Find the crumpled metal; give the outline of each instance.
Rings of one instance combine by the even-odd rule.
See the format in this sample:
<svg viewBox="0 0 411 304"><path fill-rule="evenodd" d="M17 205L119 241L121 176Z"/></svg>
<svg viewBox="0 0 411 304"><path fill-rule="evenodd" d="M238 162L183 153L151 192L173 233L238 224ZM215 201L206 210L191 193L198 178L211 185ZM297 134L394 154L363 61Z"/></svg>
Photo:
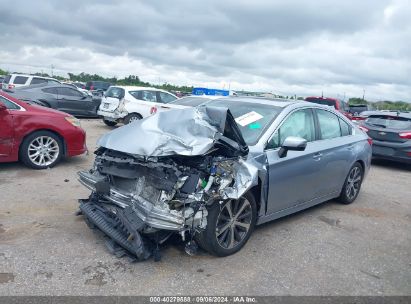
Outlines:
<svg viewBox="0 0 411 304"><path fill-rule="evenodd" d="M155 156L182 155L192 156L205 154L212 149L219 135L224 132L225 123L225 119L228 109L217 107L200 107L160 112L156 114L116 129L102 136L97 143L100 146L126 153L150 157Z"/></svg>
<svg viewBox="0 0 411 304"><path fill-rule="evenodd" d="M102 136L99 140L97 144L102 147L130 154L148 157L160 157L175 155L194 156L205 155L214 148L217 140L223 136L226 126L227 116L229 112L228 108L218 107L206 107L202 107L190 108L161 112L141 120L134 122L112 131ZM227 199L237 199L243 195L250 188L258 183L258 165L251 159L247 160L244 158L240 157L234 168L234 178L235 182L232 187L228 187L224 190L223 197ZM245 141L241 138L237 142L240 146Z"/></svg>

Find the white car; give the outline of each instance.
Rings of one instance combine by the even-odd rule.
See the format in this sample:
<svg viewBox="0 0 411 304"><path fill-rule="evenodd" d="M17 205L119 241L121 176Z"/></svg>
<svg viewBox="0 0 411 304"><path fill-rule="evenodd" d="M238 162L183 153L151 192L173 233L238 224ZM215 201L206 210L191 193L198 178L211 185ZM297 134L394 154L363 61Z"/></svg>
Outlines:
<svg viewBox="0 0 411 304"><path fill-rule="evenodd" d="M26 86L43 83L49 83L58 84L61 82L53 78L25 74L21 74L13 73L14 74L7 75L3 81L2 85L2 89L14 89L15 87Z"/></svg>
<svg viewBox="0 0 411 304"><path fill-rule="evenodd" d="M172 108L175 106L168 104L178 98L174 95L164 90L148 87L122 86L110 86L103 96L98 112L98 115L102 116L105 124L109 126L113 126L120 122L127 124L136 120L142 119L155 113L158 108Z"/></svg>

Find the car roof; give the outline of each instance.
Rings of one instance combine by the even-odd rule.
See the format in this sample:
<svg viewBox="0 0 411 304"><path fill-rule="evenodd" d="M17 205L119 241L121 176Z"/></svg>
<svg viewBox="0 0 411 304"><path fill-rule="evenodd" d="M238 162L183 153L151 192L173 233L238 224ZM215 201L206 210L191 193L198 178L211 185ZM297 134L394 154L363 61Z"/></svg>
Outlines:
<svg viewBox="0 0 411 304"><path fill-rule="evenodd" d="M342 101L336 98L327 97L319 96L308 96L307 98L306 96L304 100L311 99L315 99L313 98L318 99L324 100L335 101Z"/></svg>
<svg viewBox="0 0 411 304"><path fill-rule="evenodd" d="M50 77L41 76L37 75L24 74L16 73L11 73L10 75L18 76L29 77L33 77L40 78L44 79L57 80L57 79Z"/></svg>
<svg viewBox="0 0 411 304"><path fill-rule="evenodd" d="M165 90L152 87L133 86L127 86L117 85L113 85L109 87L112 87L121 88L127 91L134 90L149 90L154 91L165 92L171 94L173 94Z"/></svg>
<svg viewBox="0 0 411 304"><path fill-rule="evenodd" d="M311 106L313 104L308 102L289 100L291 99L281 99L279 98L273 99L261 97L249 97L245 96L243 97L233 96L229 96L231 97L227 97L217 98L218 99L226 100L228 99L233 101L251 103L256 103L261 104L270 105L278 107L282 107L284 108L290 105L303 103Z"/></svg>
<svg viewBox="0 0 411 304"><path fill-rule="evenodd" d="M368 117L377 116L385 116L396 117L400 117L409 119L411 118L411 114L410 112L392 111L385 112L380 111L376 111L369 115Z"/></svg>

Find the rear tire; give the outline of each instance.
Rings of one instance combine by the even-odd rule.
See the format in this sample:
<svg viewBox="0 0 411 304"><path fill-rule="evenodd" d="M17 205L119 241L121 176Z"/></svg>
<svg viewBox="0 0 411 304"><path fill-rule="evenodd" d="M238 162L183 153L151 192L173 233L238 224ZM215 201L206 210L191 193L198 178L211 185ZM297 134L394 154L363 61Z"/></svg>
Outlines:
<svg viewBox="0 0 411 304"><path fill-rule="evenodd" d="M247 193L238 200L230 200L221 204L216 202L208 208L207 224L206 229L195 237L200 247L214 255L222 257L234 254L242 248L248 240L254 228L256 222L257 210L255 199L251 193Z"/></svg>
<svg viewBox="0 0 411 304"><path fill-rule="evenodd" d="M142 119L142 116L140 114L136 113L132 113L128 115L127 115L124 120L124 124L128 124L135 121Z"/></svg>
<svg viewBox="0 0 411 304"><path fill-rule="evenodd" d="M345 204L350 204L354 202L358 195L360 191L364 175L364 171L360 163L356 162L351 168L347 176L339 198L340 203Z"/></svg>
<svg viewBox="0 0 411 304"><path fill-rule="evenodd" d="M55 134L51 132L47 131L38 131L33 133L26 137L20 147L19 155L22 162L27 166L34 169L42 169L51 168L55 166L61 159L63 154L63 144L60 138Z"/></svg>
<svg viewBox="0 0 411 304"><path fill-rule="evenodd" d="M103 122L108 126L113 127L117 125L117 122L115 121L111 121L103 119Z"/></svg>

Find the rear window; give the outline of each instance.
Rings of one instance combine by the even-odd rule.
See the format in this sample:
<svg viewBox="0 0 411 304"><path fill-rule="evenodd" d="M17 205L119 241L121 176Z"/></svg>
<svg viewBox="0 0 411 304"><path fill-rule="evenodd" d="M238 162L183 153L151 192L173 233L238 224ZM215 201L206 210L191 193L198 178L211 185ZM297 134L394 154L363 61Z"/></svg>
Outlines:
<svg viewBox="0 0 411 304"><path fill-rule="evenodd" d="M7 75L4 80L3 83L4 83L8 84L11 78L11 75Z"/></svg>
<svg viewBox="0 0 411 304"><path fill-rule="evenodd" d="M120 99L124 98L125 94L125 93L124 89L116 87L111 87L106 91L105 96L108 97Z"/></svg>
<svg viewBox="0 0 411 304"><path fill-rule="evenodd" d="M16 76L14 79L13 83L16 84L25 84L28 78L29 77L21 76Z"/></svg>
<svg viewBox="0 0 411 304"><path fill-rule="evenodd" d="M211 99L199 97L183 97L172 102L172 104L195 107L198 106L203 103L210 100Z"/></svg>
<svg viewBox="0 0 411 304"><path fill-rule="evenodd" d="M383 115L378 115L380 116L370 116L366 121L366 123L379 127L398 130L411 130L411 118L399 117Z"/></svg>
<svg viewBox="0 0 411 304"><path fill-rule="evenodd" d="M305 100L309 102L313 102L314 103L323 105L332 106L335 108L336 108L336 102L333 100L328 99L314 98L306 98Z"/></svg>
<svg viewBox="0 0 411 304"><path fill-rule="evenodd" d="M32 79L31 84L34 85L34 84L47 83L47 80L43 78L38 78L36 77Z"/></svg>

